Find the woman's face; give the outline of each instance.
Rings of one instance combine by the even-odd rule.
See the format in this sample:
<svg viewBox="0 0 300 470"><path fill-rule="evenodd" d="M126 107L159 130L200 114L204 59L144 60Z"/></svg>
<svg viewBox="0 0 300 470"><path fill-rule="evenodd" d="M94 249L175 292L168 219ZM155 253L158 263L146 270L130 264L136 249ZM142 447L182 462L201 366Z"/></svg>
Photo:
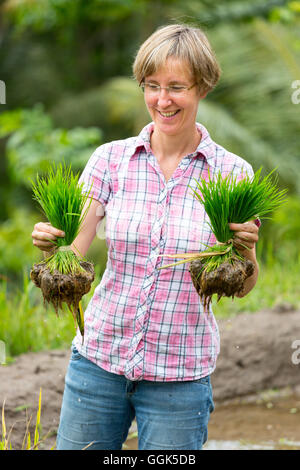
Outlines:
<svg viewBox="0 0 300 470"><path fill-rule="evenodd" d="M193 87L178 94L170 93L164 89L154 92L145 87L145 103L152 119L155 124L155 129L162 133L170 136L177 135L183 135L187 133L191 133L195 131L195 124L199 101L206 96L201 95L187 64L175 58L169 58L164 65L153 74L145 77L145 84L149 83L163 87L174 86L178 86Z"/></svg>

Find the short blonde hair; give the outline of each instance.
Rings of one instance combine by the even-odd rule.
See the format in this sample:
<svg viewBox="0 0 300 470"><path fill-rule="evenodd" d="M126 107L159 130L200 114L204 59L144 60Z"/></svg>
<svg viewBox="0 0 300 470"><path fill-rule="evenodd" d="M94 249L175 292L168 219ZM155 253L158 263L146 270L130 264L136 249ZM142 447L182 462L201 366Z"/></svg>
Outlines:
<svg viewBox="0 0 300 470"><path fill-rule="evenodd" d="M133 75L140 85L146 77L156 72L166 61L170 56L186 62L190 65L191 71L198 85L201 92L208 92L212 90L218 82L221 71L215 55L207 38L203 31L198 28L182 24L172 24L174 25L163 26L159 28L142 44L137 53L133 66Z"/></svg>

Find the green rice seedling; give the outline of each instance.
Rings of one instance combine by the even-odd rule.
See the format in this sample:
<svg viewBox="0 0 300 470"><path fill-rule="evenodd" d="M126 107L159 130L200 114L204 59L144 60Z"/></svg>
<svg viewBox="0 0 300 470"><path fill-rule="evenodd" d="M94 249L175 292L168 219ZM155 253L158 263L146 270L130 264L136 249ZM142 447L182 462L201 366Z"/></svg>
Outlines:
<svg viewBox="0 0 300 470"><path fill-rule="evenodd" d="M21 448L21 450L38 450L41 443L48 437L49 433L42 439L40 439L41 421L41 408L42 394L42 390L40 387L38 408L36 418L36 422L34 430L34 437L32 443L31 435L29 429L31 422L32 416L28 419L26 419L26 428ZM13 450L11 440L11 435L13 430L13 426L7 434L5 419L5 400L2 406L2 438L0 441L0 450ZM51 450L55 448L53 446Z"/></svg>
<svg viewBox="0 0 300 470"><path fill-rule="evenodd" d="M78 234L91 202L87 203L90 192L83 193L83 184L78 183L79 174L73 175L70 167L61 164L50 168L46 178L37 177L36 182L31 181L34 198L40 205L44 214L52 226L61 230L65 233L65 237L52 241L55 249L54 253L40 263L33 266L29 275L37 287L41 288L44 300L53 304L56 314L62 307L62 302L66 303L80 329L83 338L84 335L84 323L81 302L82 296L88 292L94 279L94 267L81 256L77 256L72 249L71 245Z"/></svg>
<svg viewBox="0 0 300 470"><path fill-rule="evenodd" d="M5 407L5 400L2 407L2 437L0 443L0 450L11 450L11 444L9 444L9 436L7 435L5 419L5 415L4 411Z"/></svg>
<svg viewBox="0 0 300 470"><path fill-rule="evenodd" d="M196 182L197 186L196 190L192 188L194 197L202 204L210 220L210 227L215 236L217 241L214 245L199 253L190 253L170 255L162 255L172 258L183 258L183 260L163 266L159 269L178 265L182 263L190 262L189 269L193 283L205 306L210 305L212 294L218 294L218 301L222 296L233 297L243 291L245 280L253 274L254 266L252 262L244 258L234 244L234 234L229 227L229 223L243 223L253 220L267 218L268 214L279 207L285 200L286 190L278 190L278 178L273 178L274 170L262 179L261 174L261 168L251 177L245 173L240 180L231 173L224 178L220 172L214 177L209 174L207 180L203 178Z"/></svg>

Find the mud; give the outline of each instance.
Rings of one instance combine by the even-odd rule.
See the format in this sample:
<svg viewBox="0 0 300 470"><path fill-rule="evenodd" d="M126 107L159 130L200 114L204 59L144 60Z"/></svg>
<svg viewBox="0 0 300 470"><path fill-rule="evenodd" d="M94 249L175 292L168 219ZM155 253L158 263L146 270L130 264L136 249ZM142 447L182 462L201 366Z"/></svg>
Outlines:
<svg viewBox="0 0 300 470"><path fill-rule="evenodd" d="M238 258L232 257L231 262L224 262L215 270L207 272L204 267L202 260L198 259L191 261L189 268L193 284L198 293L201 298L204 307L208 307L214 294L218 295L218 302L221 297L231 297L233 298L238 295L243 291L246 279L252 275L254 271L254 266L252 262L248 260L239 260Z"/></svg>
<svg viewBox="0 0 300 470"><path fill-rule="evenodd" d="M278 449L300 448L300 330L299 311L293 310L291 306L283 304L272 311L264 311L253 314L242 314L232 319L219 321L221 341L221 350L217 363L217 367L212 376L215 406L209 423L207 449L271 448ZM24 354L16 358L14 363L0 367L0 403L5 402L5 410L6 426L8 430L12 428L11 438L13 449L21 448L26 426L26 418L32 417L32 423L34 427L40 387L42 388L41 435L47 436L40 446L41 451L54 447L64 386L64 379L70 355L69 349ZM123 449L137 449L136 424L133 422L128 438ZM299 339L298 352L294 345Z"/></svg>
<svg viewBox="0 0 300 470"><path fill-rule="evenodd" d="M214 414L212 413L209 425L209 439L205 446L206 449L259 449L263 450L268 449L280 450L291 449L295 449L300 450L300 389L286 390L286 396L280 396L280 393L271 392L265 393L265 396L257 395L252 403L247 402L246 398L239 402L226 404L217 404Z"/></svg>
<svg viewBox="0 0 300 470"><path fill-rule="evenodd" d="M47 266L44 262L34 265L30 273L30 277L36 286L41 289L44 301L50 303L54 306L56 313L62 308L62 303L65 302L72 310L76 312L82 296L89 292L90 288L95 276L94 269L92 263L82 261L80 264L82 270L73 274L62 274L56 270L52 274Z"/></svg>

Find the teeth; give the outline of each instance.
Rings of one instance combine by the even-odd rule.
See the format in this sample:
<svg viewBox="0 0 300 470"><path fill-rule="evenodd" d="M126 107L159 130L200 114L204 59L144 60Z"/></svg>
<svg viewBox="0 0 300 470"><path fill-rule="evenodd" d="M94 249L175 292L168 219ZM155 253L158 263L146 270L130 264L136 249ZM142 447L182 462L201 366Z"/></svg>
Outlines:
<svg viewBox="0 0 300 470"><path fill-rule="evenodd" d="M176 114L177 111L164 113L160 111L160 114L164 116L165 117L170 117Z"/></svg>

